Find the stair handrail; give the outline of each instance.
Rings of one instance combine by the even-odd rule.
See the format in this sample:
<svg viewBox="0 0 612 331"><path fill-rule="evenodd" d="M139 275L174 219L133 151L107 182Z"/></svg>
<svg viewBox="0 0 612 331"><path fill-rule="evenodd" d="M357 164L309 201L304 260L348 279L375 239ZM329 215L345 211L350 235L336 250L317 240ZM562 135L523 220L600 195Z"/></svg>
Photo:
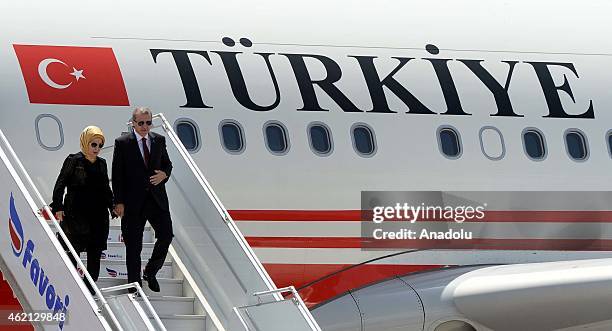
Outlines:
<svg viewBox="0 0 612 331"><path fill-rule="evenodd" d="M6 147L9 153L17 165L20 171L33 192L35 197L44 211L49 217L53 225L60 235L69 250L70 253L85 276L90 283L95 292L95 296L99 301L101 305L97 309L104 309L108 315L117 331L124 331L114 313L90 275L87 269L83 263L57 221L50 208L46 203L16 153L1 129L0 130L0 138ZM40 213L40 210L33 210L38 217L44 219ZM42 227L47 227L49 226L47 222L43 221ZM65 253L65 251L60 251L59 253ZM71 264L69 268L73 267Z"/></svg>
<svg viewBox="0 0 612 331"><path fill-rule="evenodd" d="M250 331L251 330L240 312L242 310L263 305L272 304L290 300L302 311L307 310L307 308L305 304L294 286L289 286L268 291L262 291L253 293L253 296L257 297L258 302L254 304L246 305L233 308L234 313L238 316L239 320L246 331ZM276 294L285 293L290 292L292 296L290 298L286 298L280 301L263 302L262 297ZM311 323L313 321L307 320L307 321L312 329L318 328L318 325Z"/></svg>
<svg viewBox="0 0 612 331"><path fill-rule="evenodd" d="M142 298L145 305L151 314L161 331L167 331L157 313L154 309L148 298L142 289L142 288L138 282L129 283L121 285L113 286L101 289L101 292L109 293L112 292L129 289L131 288L135 288L139 297Z"/></svg>
<svg viewBox="0 0 612 331"><path fill-rule="evenodd" d="M292 291L296 305L309 326L313 330L321 331L320 327L293 286L281 289L277 289L271 278L244 237L220 200L217 196L198 166L185 147L174 130L172 126L161 112L152 116L152 118L161 120L163 129L176 147L188 166L194 174L207 194L211 199L218 212L225 222L243 251L256 269L262 280L268 288L268 291L257 292L256 296L268 294L272 296L277 303L286 300L281 296L281 292Z"/></svg>
<svg viewBox="0 0 612 331"><path fill-rule="evenodd" d="M171 244L168 252L171 256L180 271L192 287L195 295L211 320L214 326L220 331L224 331L226 330L221 321L201 291L197 286L190 273L185 267L181 260L176 251ZM127 130L124 134L130 134L134 130L133 123L130 121L125 123ZM156 128L160 127L160 126L153 124L152 128ZM160 116L154 115L153 118L157 118ZM104 149L112 147L113 146L108 146ZM163 127L162 127L166 133L167 132Z"/></svg>
<svg viewBox="0 0 612 331"><path fill-rule="evenodd" d="M153 116L154 120L156 117L162 121L162 127L179 151L179 152L197 178L209 197L210 197L216 209L225 221L225 223L230 229L235 238L248 258L258 271L269 290L273 290L276 288L269 275L253 251L244 238L241 232L235 224L219 199L203 174L189 153L168 121L162 113L158 113ZM278 301L283 299L278 293L275 296Z"/></svg>

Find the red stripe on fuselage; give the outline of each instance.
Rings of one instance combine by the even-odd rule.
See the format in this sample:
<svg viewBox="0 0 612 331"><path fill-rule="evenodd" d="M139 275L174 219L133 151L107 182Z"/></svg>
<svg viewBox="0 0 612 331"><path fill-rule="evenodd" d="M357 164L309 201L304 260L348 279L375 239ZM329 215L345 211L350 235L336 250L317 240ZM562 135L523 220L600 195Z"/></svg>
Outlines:
<svg viewBox="0 0 612 331"><path fill-rule="evenodd" d="M395 276L442 267L438 265L398 265L368 264L351 266L346 264L264 264L269 273L279 287L295 285L310 308L344 293ZM574 251L612 251L612 240L604 239L492 239L485 238L472 240L468 246L465 240L446 241L443 248L451 248L456 247L487 250L551 250ZM485 218L480 222L555 223L575 223L579 222L612 223L612 211L487 211ZM310 221L332 221L361 222L361 210L314 211L310 210L234 210L229 212L235 221L272 221L305 222L304 227ZM358 237L259 237L246 237L249 244L256 248L362 248L364 242ZM397 248L398 241L389 241L391 248ZM409 245L415 245L412 240Z"/></svg>
<svg viewBox="0 0 612 331"><path fill-rule="evenodd" d="M356 237L245 237L251 247L282 248L377 248L400 249L404 248L463 249L496 250L550 250L573 251L612 251L612 239L482 239L441 241L397 240L389 240L374 244L364 244L362 238Z"/></svg>
<svg viewBox="0 0 612 331"><path fill-rule="evenodd" d="M361 210L229 210L231 217L236 221L248 220L255 221L360 221L361 214Z"/></svg>
<svg viewBox="0 0 612 331"><path fill-rule="evenodd" d="M482 219L466 220L466 222L566 222L570 223L579 222L606 223L612 223L612 211L535 211L515 210L513 211L485 211L485 217ZM357 222L361 221L361 210L229 210L231 217L236 221L342 221Z"/></svg>

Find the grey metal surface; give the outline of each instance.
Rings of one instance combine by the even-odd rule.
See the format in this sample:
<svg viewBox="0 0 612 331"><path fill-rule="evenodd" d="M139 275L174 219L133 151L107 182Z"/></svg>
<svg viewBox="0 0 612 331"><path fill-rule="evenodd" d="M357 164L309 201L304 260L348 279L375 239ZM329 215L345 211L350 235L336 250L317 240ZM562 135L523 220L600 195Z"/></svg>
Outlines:
<svg viewBox="0 0 612 331"><path fill-rule="evenodd" d="M319 323L323 330L330 331L346 331L361 330L361 316L355 301L351 295L352 294L346 294L321 306L313 310L313 315Z"/></svg>
<svg viewBox="0 0 612 331"><path fill-rule="evenodd" d="M240 310L242 315L247 322L249 330L268 331L284 331L289 329L294 330L305 330L309 329L309 326L305 320L296 320L294 314L297 305L290 299L282 301L277 301L253 306Z"/></svg>
<svg viewBox="0 0 612 331"><path fill-rule="evenodd" d="M509 265L481 265L446 268L391 279L359 289L317 307L313 313L324 330L339 331L383 331L400 330L419 331L462 330L495 331L586 330L612 330L612 315L608 304L612 295L612 259L588 260ZM357 322L361 317L362 325ZM356 304L351 302L354 296Z"/></svg>
<svg viewBox="0 0 612 331"><path fill-rule="evenodd" d="M547 263L492 266L473 271L458 277L447 285L442 295L442 300L452 300L457 309L470 319L475 320L495 330L503 331L524 330L555 330L567 328L582 329L590 325L612 321L612 311L609 306L612 299L612 259L594 259L590 260L551 262ZM612 330L612 324L607 325Z"/></svg>
<svg viewBox="0 0 612 331"><path fill-rule="evenodd" d="M424 310L420 299L416 292L406 283L400 279L395 278L357 290L316 308L313 314L324 330L343 331L353 330L374 331L399 330L423 330L424 320Z"/></svg>
<svg viewBox="0 0 612 331"><path fill-rule="evenodd" d="M139 303L132 299L131 295L125 294L124 295L110 296L106 298L113 311L118 312L122 312L121 314L117 314L117 318L124 330L132 330L136 331L143 330L155 330L155 329L144 311L140 306Z"/></svg>
<svg viewBox="0 0 612 331"><path fill-rule="evenodd" d="M424 313L422 303L416 292L409 286L399 279L392 279L385 282L377 284L355 291L353 294L362 315L363 325L363 331L396 330L398 329L421 330L424 324Z"/></svg>
<svg viewBox="0 0 612 331"><path fill-rule="evenodd" d="M475 322L468 319L460 312L456 308L452 301L442 299L442 294L447 285L455 279L471 271L487 267L485 266L465 266L467 267L445 268L433 271L414 274L401 277L400 279L415 289L423 303L425 314L425 326L424 330L433 331L439 325L446 321L455 320L466 320L478 330L481 331L490 330L485 327Z"/></svg>

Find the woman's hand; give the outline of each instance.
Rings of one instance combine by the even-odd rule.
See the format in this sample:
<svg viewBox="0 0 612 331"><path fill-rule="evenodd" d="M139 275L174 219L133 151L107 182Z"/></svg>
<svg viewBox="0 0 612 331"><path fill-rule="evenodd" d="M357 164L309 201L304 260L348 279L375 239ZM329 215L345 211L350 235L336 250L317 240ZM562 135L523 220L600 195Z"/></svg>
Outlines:
<svg viewBox="0 0 612 331"><path fill-rule="evenodd" d="M123 217L124 213L124 204L120 204L122 203L116 205L114 211L117 216L122 217Z"/></svg>
<svg viewBox="0 0 612 331"><path fill-rule="evenodd" d="M63 221L64 215L65 217L64 211L59 211L55 213L55 217L59 222Z"/></svg>

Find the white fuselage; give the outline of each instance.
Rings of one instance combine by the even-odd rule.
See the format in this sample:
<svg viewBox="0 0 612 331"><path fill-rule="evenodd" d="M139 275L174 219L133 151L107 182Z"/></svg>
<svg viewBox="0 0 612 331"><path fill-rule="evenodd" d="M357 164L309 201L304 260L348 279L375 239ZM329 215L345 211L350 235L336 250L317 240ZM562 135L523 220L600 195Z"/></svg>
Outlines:
<svg viewBox="0 0 612 331"><path fill-rule="evenodd" d="M187 118L197 124L201 145L192 155L229 211L264 210L272 213L286 210L311 212L360 210L361 191L610 191L609 170L612 162L607 132L612 128L612 95L608 91L612 83L612 46L608 41L610 3L600 1L578 6L568 1L494 3L445 1L441 3L325 1L295 2L270 1L256 2L174 3L160 10L149 3L102 7L67 1L61 4L51 3L2 5L0 19L2 30L0 53L0 128L6 134L44 196L49 199L64 156L78 151L80 131L89 124L103 128L109 143L125 130L134 106L145 105L174 121ZM45 45L113 48L130 102L128 106L103 106L30 103L14 45ZM391 253L387 251L364 251L352 245L334 244L335 238L358 238L360 233L359 223L330 219L318 221L295 218L278 221L245 218L238 223L247 238L258 238L254 249L265 265L307 265L301 275L272 277L278 282L308 282L324 275L327 271L309 272L308 265L329 271ZM383 263L418 266L528 262L612 256L610 251L542 249L422 251ZM383 88L388 110L376 103L365 77L376 77L359 65L370 57L381 80L399 66L402 57L407 62L392 77L432 113L419 114L387 86ZM240 52L236 57L251 101L261 107L279 104L263 111L247 108L233 92L223 58L232 59L232 52ZM513 110L501 110L492 92L466 64L466 60L476 60L503 87L513 67L506 94ZM283 155L273 155L266 146L263 125L271 120L280 123L287 129L289 150ZM331 130L333 149L329 156L319 156L311 150L307 128L313 122L322 122ZM243 128L245 149L237 154L224 150L219 126L223 120L234 120ZM337 92L334 98L318 84L311 84L320 109L307 108L308 91L303 90L304 75L295 71L301 58L312 81L326 81L339 69L342 77L329 83ZM537 128L545 137L547 156L540 162L526 157L521 134L526 128ZM367 124L374 131L376 151L366 158L355 151L350 130L357 123ZM457 160L445 157L439 149L438 130L446 125L460 134L462 154ZM563 136L567 129L578 129L588 140L588 157L583 162L570 159ZM201 98L189 97L180 75L188 70L175 59L186 51ZM598 240L612 239L607 221L598 225ZM276 238L316 238L299 244L278 244ZM500 137L481 136L481 128L494 127ZM264 59L268 59L279 86L278 96ZM454 83L444 79L436 69L448 69ZM495 161L485 155L486 148L501 157ZM230 48L221 40L229 36L236 44ZM439 55L426 50L429 44L439 47ZM245 48L239 38L247 38L254 45ZM332 67L324 68L322 56L329 60ZM451 94L455 88L461 109ZM547 74L554 84L546 88ZM597 210L607 210L610 206L600 205ZM102 157L111 157L110 149Z"/></svg>

